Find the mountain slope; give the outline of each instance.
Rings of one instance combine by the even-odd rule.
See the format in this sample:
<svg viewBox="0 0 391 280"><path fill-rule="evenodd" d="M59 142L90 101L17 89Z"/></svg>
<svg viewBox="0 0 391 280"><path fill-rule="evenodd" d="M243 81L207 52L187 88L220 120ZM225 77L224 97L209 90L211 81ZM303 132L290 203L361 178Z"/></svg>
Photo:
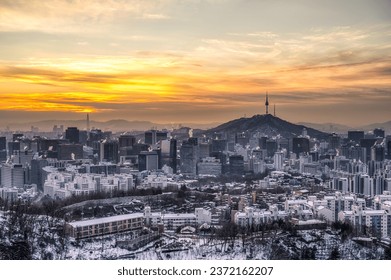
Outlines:
<svg viewBox="0 0 391 280"><path fill-rule="evenodd" d="M323 132L318 130L314 129L301 125L297 125L286 121L270 114L265 115L256 115L252 117L248 118L242 118L233 120L216 127L212 129L206 131L206 134L221 133L228 133L228 134L244 132L248 132L252 133L259 132L269 135L280 135L286 138L294 137L302 134L304 127L307 131L307 134L311 137L321 139L326 139L329 134Z"/></svg>

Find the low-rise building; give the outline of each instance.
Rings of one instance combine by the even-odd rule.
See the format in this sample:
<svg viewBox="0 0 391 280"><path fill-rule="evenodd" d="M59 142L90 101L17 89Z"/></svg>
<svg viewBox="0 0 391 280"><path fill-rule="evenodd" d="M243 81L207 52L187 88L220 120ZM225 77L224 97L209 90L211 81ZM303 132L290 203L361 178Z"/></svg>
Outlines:
<svg viewBox="0 0 391 280"><path fill-rule="evenodd" d="M66 230L68 234L72 237L77 238L85 238L109 234L135 230L140 229L144 226L144 217L142 213L136 213L132 214L129 214L88 220L72 222L66 224Z"/></svg>

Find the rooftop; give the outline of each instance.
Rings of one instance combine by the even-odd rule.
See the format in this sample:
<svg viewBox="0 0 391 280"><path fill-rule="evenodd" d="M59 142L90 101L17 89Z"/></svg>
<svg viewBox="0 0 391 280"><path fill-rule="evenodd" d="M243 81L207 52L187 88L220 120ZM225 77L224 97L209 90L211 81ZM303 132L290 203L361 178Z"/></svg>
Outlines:
<svg viewBox="0 0 391 280"><path fill-rule="evenodd" d="M114 216L87 220L71 222L68 224L74 227L80 227L93 225L98 224L107 223L137 218L143 218L143 213L134 213L130 214L120 215Z"/></svg>

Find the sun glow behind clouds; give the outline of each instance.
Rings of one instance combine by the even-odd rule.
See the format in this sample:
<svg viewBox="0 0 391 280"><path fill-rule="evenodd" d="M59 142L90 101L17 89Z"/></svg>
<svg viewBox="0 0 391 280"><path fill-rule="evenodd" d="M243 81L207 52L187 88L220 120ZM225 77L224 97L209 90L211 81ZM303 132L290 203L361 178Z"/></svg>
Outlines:
<svg viewBox="0 0 391 280"><path fill-rule="evenodd" d="M237 13L235 1L205 1L206 8L192 0L188 7L175 0L147 1L128 1L84 1L71 4L66 1L57 0L42 4L38 2L0 2L0 95L2 99L0 110L65 112L107 114L107 119L113 114L123 118L174 121L183 117L196 121L198 117L211 121L209 115L218 116L221 121L238 115L260 113L264 92L269 91L274 102L288 112L301 106L303 116L308 110L308 105L320 108L324 113L333 114L327 108L337 105L346 108L345 113L357 102L368 104L368 110L379 112L379 106L390 104L391 34L389 21L359 26L331 23L322 27L315 21L309 22L305 28L291 29L289 24L277 22L272 26L260 16L272 5L281 10L280 18L293 17L277 4L266 1L244 1L240 7L244 14ZM224 11L233 16L229 21L212 11ZM253 20L251 25L245 25L249 18ZM250 5L254 5L265 9L253 9ZM42 20L44 13L48 21Z"/></svg>

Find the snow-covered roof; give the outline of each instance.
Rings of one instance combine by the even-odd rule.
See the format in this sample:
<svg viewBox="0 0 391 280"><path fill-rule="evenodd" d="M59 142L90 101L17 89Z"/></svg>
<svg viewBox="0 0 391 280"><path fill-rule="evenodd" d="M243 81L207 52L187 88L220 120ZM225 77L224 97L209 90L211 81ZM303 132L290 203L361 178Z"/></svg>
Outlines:
<svg viewBox="0 0 391 280"><path fill-rule="evenodd" d="M115 222L125 220L139 218L143 218L143 213L134 213L130 214L120 215L114 216L87 220L71 222L68 224L74 227L80 227L93 225L98 224Z"/></svg>
<svg viewBox="0 0 391 280"><path fill-rule="evenodd" d="M303 204L307 203L307 200L287 200L286 202L289 204Z"/></svg>
<svg viewBox="0 0 391 280"><path fill-rule="evenodd" d="M355 213L352 211L340 211L341 214L341 212L346 216L351 216Z"/></svg>
<svg viewBox="0 0 391 280"><path fill-rule="evenodd" d="M363 214L368 215L381 215L385 214L385 210L365 210L364 209Z"/></svg>
<svg viewBox="0 0 391 280"><path fill-rule="evenodd" d="M325 224L325 222L321 220L312 219L310 220L305 220L307 221L300 220L298 221L298 225L304 225L319 224Z"/></svg>
<svg viewBox="0 0 391 280"><path fill-rule="evenodd" d="M195 218L195 214L189 213L171 213L169 214L164 214L163 217L165 219L173 219L177 218L182 219L191 219Z"/></svg>

